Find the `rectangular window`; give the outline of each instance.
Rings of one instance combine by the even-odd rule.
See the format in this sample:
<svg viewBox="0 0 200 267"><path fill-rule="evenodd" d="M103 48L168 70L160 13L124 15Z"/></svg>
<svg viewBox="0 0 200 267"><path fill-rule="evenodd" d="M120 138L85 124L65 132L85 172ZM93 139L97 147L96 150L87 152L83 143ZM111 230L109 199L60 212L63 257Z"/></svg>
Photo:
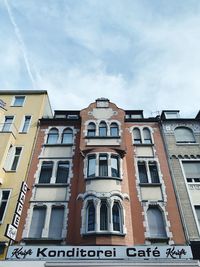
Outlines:
<svg viewBox="0 0 200 267"><path fill-rule="evenodd" d="M56 183L67 183L69 174L69 162L59 162L58 165L56 179Z"/></svg>
<svg viewBox="0 0 200 267"><path fill-rule="evenodd" d="M186 178L188 183L194 182L192 183L200 182L200 161L183 161L183 166Z"/></svg>
<svg viewBox="0 0 200 267"><path fill-rule="evenodd" d="M200 206L195 206L196 216L197 214L198 224L200 228Z"/></svg>
<svg viewBox="0 0 200 267"><path fill-rule="evenodd" d="M119 158L116 156L111 156L111 173L112 177L120 177L119 168Z"/></svg>
<svg viewBox="0 0 200 267"><path fill-rule="evenodd" d="M62 233L64 217L64 207L60 206L62 207L52 207L50 222L49 227L49 238L58 239L60 239L62 237Z"/></svg>
<svg viewBox="0 0 200 267"><path fill-rule="evenodd" d="M2 223L5 215L7 204L8 206L8 201L10 194L10 190L1 190L0 194L2 194L1 198L0 207L0 223Z"/></svg>
<svg viewBox="0 0 200 267"><path fill-rule="evenodd" d="M31 224L30 228L29 237L34 238L41 238L42 236L42 232L44 227L46 214L46 207L42 207L44 206L40 207L34 207L33 211Z"/></svg>
<svg viewBox="0 0 200 267"><path fill-rule="evenodd" d="M42 165L39 179L39 183L50 183L51 178L52 176L53 166L53 162L43 162Z"/></svg>
<svg viewBox="0 0 200 267"><path fill-rule="evenodd" d="M21 147L15 147L15 152L12 163L11 168L12 171L16 171L19 161L20 156L22 149Z"/></svg>
<svg viewBox="0 0 200 267"><path fill-rule="evenodd" d="M25 96L15 96L14 99L13 106L14 106L18 107L23 106L25 98Z"/></svg>
<svg viewBox="0 0 200 267"><path fill-rule="evenodd" d="M140 183L148 183L148 178L147 173L146 166L145 162L138 162L138 167L139 177Z"/></svg>
<svg viewBox="0 0 200 267"><path fill-rule="evenodd" d="M10 132L11 131L11 127L13 122L14 117L12 116L6 116L5 119L2 129L2 132Z"/></svg>
<svg viewBox="0 0 200 267"><path fill-rule="evenodd" d="M107 176L108 176L108 160L107 155L100 155L99 158L99 176L104 176L102 177Z"/></svg>
<svg viewBox="0 0 200 267"><path fill-rule="evenodd" d="M151 163L149 163L149 169L151 178L151 182L154 183L159 183L159 176L157 166L155 162Z"/></svg>
<svg viewBox="0 0 200 267"><path fill-rule="evenodd" d="M96 173L96 157L93 155L92 155L88 157L88 164L87 173L87 177L95 177Z"/></svg>
<svg viewBox="0 0 200 267"><path fill-rule="evenodd" d="M22 130L21 132L26 133L28 132L29 126L30 126L31 116L25 116L24 119Z"/></svg>

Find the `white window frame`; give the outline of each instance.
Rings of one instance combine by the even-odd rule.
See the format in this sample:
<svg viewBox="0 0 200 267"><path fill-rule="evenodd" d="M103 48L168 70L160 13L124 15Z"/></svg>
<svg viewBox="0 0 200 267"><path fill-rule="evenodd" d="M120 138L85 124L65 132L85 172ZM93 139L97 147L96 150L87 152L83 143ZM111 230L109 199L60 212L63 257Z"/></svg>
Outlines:
<svg viewBox="0 0 200 267"><path fill-rule="evenodd" d="M131 127L132 139L132 143L135 145L146 145L146 146L150 145L154 145L153 133L153 129L150 127L146 125L142 126L136 125L137 126ZM140 131L141 143L138 143L134 141L134 129L138 129ZM145 142L144 133L143 131L146 129L148 129L150 134L151 142L149 143Z"/></svg>
<svg viewBox="0 0 200 267"><path fill-rule="evenodd" d="M163 183L162 182L162 176L158 160L154 159L154 160L143 159L141 160L136 160L136 172L138 179L139 183L142 184L149 184L154 185ZM146 171L147 177L147 181L146 183L142 183L140 180L140 177L139 172L138 165L140 162L145 164ZM159 181L158 183L152 182L152 179L150 171L149 166L151 163L155 163L157 168L158 178L159 176Z"/></svg>
<svg viewBox="0 0 200 267"><path fill-rule="evenodd" d="M22 123L20 129L20 133L28 133L29 130L31 125L32 120L32 116L30 115L24 115ZM25 125L26 117L30 117L30 118L29 124L26 131L23 131Z"/></svg>
<svg viewBox="0 0 200 267"><path fill-rule="evenodd" d="M5 209L3 214L2 219L0 222L0 224L3 224L6 214L8 206L9 201L11 196L11 191L13 190L9 189L0 189L1 193L0 205L0 207L3 201L5 202L3 199L3 191L9 191L9 195L7 201L6 199L6 204Z"/></svg>
<svg viewBox="0 0 200 267"><path fill-rule="evenodd" d="M3 132L12 132L13 127L12 126L14 122L15 118L15 116L13 115L7 115L3 117L5 118L4 119L2 123L1 124L1 130L0 131ZM4 127L6 123L6 118L10 118L8 117L12 118L12 123L11 121L10 126L8 130L7 131L3 130Z"/></svg>
<svg viewBox="0 0 200 267"><path fill-rule="evenodd" d="M16 95L15 97L14 95L11 106L14 107L23 107L25 103L26 97L25 95ZM22 105L14 105L15 103L16 98L21 98L19 97L24 97L24 101L23 101Z"/></svg>
<svg viewBox="0 0 200 267"><path fill-rule="evenodd" d="M11 145L9 148L7 155L7 157L4 165L4 169L5 171L16 172L20 164L20 162L22 157L23 149L25 149L21 146L15 146ZM16 150L16 148L21 148L21 150L18 161L17 160L17 165L15 170L13 170L11 169L14 162Z"/></svg>

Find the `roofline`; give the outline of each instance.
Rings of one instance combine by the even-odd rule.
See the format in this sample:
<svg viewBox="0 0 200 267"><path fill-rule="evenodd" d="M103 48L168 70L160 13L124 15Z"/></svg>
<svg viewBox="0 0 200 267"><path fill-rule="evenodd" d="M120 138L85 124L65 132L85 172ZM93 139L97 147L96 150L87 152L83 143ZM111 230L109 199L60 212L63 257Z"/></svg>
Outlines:
<svg viewBox="0 0 200 267"><path fill-rule="evenodd" d="M48 94L47 90L0 90L0 95L14 95L12 94L21 95L36 94L45 94L49 95Z"/></svg>

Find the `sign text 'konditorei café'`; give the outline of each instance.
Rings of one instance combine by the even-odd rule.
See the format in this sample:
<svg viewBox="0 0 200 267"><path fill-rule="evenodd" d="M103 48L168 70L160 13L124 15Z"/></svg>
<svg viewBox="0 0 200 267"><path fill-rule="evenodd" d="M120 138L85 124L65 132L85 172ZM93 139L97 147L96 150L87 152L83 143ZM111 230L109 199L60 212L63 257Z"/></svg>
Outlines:
<svg viewBox="0 0 200 267"><path fill-rule="evenodd" d="M7 257L8 260L59 260L73 260L96 259L100 260L111 259L125 259L129 260L140 259L167 259L174 260L191 259L193 255L189 246L135 246L131 247L121 246L10 246L8 250Z"/></svg>

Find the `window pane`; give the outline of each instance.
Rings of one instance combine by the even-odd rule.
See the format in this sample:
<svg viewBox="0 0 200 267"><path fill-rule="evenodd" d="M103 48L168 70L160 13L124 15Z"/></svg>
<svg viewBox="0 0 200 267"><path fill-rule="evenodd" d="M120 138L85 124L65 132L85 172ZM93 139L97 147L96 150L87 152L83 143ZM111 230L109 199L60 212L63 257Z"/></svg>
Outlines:
<svg viewBox="0 0 200 267"><path fill-rule="evenodd" d="M194 162L190 161L191 162L183 162L184 171L185 171L186 178L200 178L200 161L198 162L199 161Z"/></svg>
<svg viewBox="0 0 200 267"><path fill-rule="evenodd" d="M194 143L196 142L195 139L194 135L191 129L184 127L178 127L180 128L176 128L175 131L176 142L189 143Z"/></svg>
<svg viewBox="0 0 200 267"><path fill-rule="evenodd" d="M2 190L2 199L0 203L0 222L2 221L6 210L6 205L7 207L8 200L10 193L10 191L8 190Z"/></svg>
<svg viewBox="0 0 200 267"><path fill-rule="evenodd" d="M108 228L108 222L107 218L108 214L107 210L107 206L105 202L102 202L100 209L100 230L107 230Z"/></svg>
<svg viewBox="0 0 200 267"><path fill-rule="evenodd" d="M87 177L95 177L96 169L96 158L93 154L92 156L89 156L88 159L88 164L87 173Z"/></svg>
<svg viewBox="0 0 200 267"><path fill-rule="evenodd" d="M113 230L116 231L120 231L120 208L118 203L116 203L113 205L112 212L113 226Z"/></svg>
<svg viewBox="0 0 200 267"><path fill-rule="evenodd" d="M64 217L64 207L53 207L51 213L50 223L49 228L49 238L58 239L60 239L62 236L63 223Z"/></svg>
<svg viewBox="0 0 200 267"><path fill-rule="evenodd" d="M66 129L63 131L62 138L62 143L65 144L72 144L73 142L73 131L70 129Z"/></svg>
<svg viewBox="0 0 200 267"><path fill-rule="evenodd" d="M17 106L22 106L24 102L25 96L15 96L14 104L12 105Z"/></svg>
<svg viewBox="0 0 200 267"><path fill-rule="evenodd" d="M58 165L56 179L56 183L67 183L69 172L69 162L59 162Z"/></svg>
<svg viewBox="0 0 200 267"><path fill-rule="evenodd" d="M111 156L111 173L112 177L120 177L119 170L119 158L116 156Z"/></svg>
<svg viewBox="0 0 200 267"><path fill-rule="evenodd" d="M43 162L42 165L39 179L39 183L50 183L50 181L52 174L53 166L53 162Z"/></svg>
<svg viewBox="0 0 200 267"><path fill-rule="evenodd" d="M159 183L159 177L157 168L157 164L155 163L149 163L149 169L151 178L151 182L154 183Z"/></svg>
<svg viewBox="0 0 200 267"><path fill-rule="evenodd" d="M93 203L91 201L88 205L88 219L87 217L88 225L87 230L90 231L94 231L95 229L95 208Z"/></svg>
<svg viewBox="0 0 200 267"><path fill-rule="evenodd" d="M13 122L13 118L15 117L11 116L7 117L9 116L5 117L5 119L2 130L4 132L10 131L11 130L11 126Z"/></svg>
<svg viewBox="0 0 200 267"><path fill-rule="evenodd" d="M24 124L22 130L22 132L27 132L28 130L31 118L31 116L25 116Z"/></svg>
<svg viewBox="0 0 200 267"><path fill-rule="evenodd" d="M148 128L144 128L143 131L144 143L147 144L151 144L152 143L150 131Z"/></svg>
<svg viewBox="0 0 200 267"><path fill-rule="evenodd" d="M200 206L195 206L195 209L198 221L199 227L200 225Z"/></svg>
<svg viewBox="0 0 200 267"><path fill-rule="evenodd" d="M110 135L113 136L119 136L119 132L118 125L116 123L112 123L110 127Z"/></svg>
<svg viewBox="0 0 200 267"><path fill-rule="evenodd" d="M89 123L88 127L87 136L95 136L96 132L96 127L94 123Z"/></svg>
<svg viewBox="0 0 200 267"><path fill-rule="evenodd" d="M133 131L134 139L134 143L137 144L141 144L142 143L140 131L138 128L135 128Z"/></svg>
<svg viewBox="0 0 200 267"><path fill-rule="evenodd" d="M101 122L99 125L99 136L107 136L107 126L105 122Z"/></svg>
<svg viewBox="0 0 200 267"><path fill-rule="evenodd" d="M42 237L42 231L44 227L46 212L46 207L34 207L33 211L31 224L30 228L29 237L35 238L39 238Z"/></svg>
<svg viewBox="0 0 200 267"><path fill-rule="evenodd" d="M147 212L148 222L149 227L150 235L152 238L164 238L166 237L166 233L165 226L162 213L161 212L158 208L150 207Z"/></svg>
<svg viewBox="0 0 200 267"><path fill-rule="evenodd" d="M100 155L99 158L99 176L108 176L108 164L107 155Z"/></svg>
<svg viewBox="0 0 200 267"><path fill-rule="evenodd" d="M58 139L58 130L56 129L51 129L49 132L47 140L48 145L49 144L56 144Z"/></svg>
<svg viewBox="0 0 200 267"><path fill-rule="evenodd" d="M146 167L145 162L138 162L138 169L139 175L139 179L141 183L148 183L148 180Z"/></svg>
<svg viewBox="0 0 200 267"><path fill-rule="evenodd" d="M11 168L11 170L15 171L17 168L17 164L18 166L19 159L21 152L22 148L20 147L16 147L15 149L15 153L13 161Z"/></svg>

